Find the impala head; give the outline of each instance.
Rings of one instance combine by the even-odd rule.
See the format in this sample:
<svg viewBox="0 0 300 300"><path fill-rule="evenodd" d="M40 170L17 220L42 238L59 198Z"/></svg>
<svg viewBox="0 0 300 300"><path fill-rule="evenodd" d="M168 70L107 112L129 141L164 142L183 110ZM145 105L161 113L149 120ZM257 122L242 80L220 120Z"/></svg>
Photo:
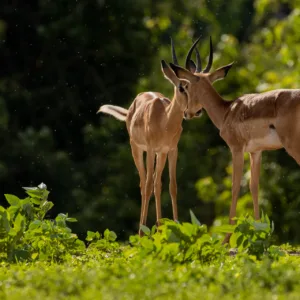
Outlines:
<svg viewBox="0 0 300 300"><path fill-rule="evenodd" d="M216 93L212 85L216 81L225 78L233 63L224 66L212 72L210 72L211 67L213 62L213 52L212 41L210 37L210 49L209 58L207 66L203 70L202 68L200 55L196 47L197 43L199 42L200 38L198 38L193 44L189 51L187 55L185 64L185 68L179 66L176 55L174 45L171 39L171 43L173 63L169 63L172 69L178 78L188 80L190 84L189 85L187 91L189 95L189 102L187 108L185 112L185 118L188 119L201 115L201 111L203 107L203 102L205 99L212 91ZM191 60L191 56L194 49L196 50L196 64Z"/></svg>
<svg viewBox="0 0 300 300"><path fill-rule="evenodd" d="M174 86L174 91L175 99L173 100L177 101L183 111L186 111L188 107L189 101L189 91L188 93L190 83L189 80L185 79L179 79L174 72L167 63L163 60L161 62L161 68L165 78L169 80Z"/></svg>

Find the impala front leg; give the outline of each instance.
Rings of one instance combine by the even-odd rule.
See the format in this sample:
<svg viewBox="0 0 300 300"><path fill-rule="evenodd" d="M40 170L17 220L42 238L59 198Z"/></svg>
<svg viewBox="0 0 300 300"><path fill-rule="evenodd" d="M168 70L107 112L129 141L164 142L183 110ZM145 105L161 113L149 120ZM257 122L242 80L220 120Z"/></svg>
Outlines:
<svg viewBox="0 0 300 300"><path fill-rule="evenodd" d="M177 190L176 173L176 169L178 153L178 149L177 148L174 150L169 152L168 154L169 174L170 183L169 184L169 191L171 196L172 202L173 215L173 219L174 221L178 221L177 201Z"/></svg>
<svg viewBox="0 0 300 300"><path fill-rule="evenodd" d="M160 224L160 220L162 216L161 213L161 178L163 170L165 166L167 155L166 153L160 153L157 155L157 159L155 172L154 191L156 206L156 222L158 227Z"/></svg>
<svg viewBox="0 0 300 300"><path fill-rule="evenodd" d="M251 173L250 186L250 190L252 195L254 208L254 215L256 220L260 220L259 209L258 199L259 185L260 168L261 164L261 152L257 152L253 153L250 153Z"/></svg>
<svg viewBox="0 0 300 300"><path fill-rule="evenodd" d="M237 202L240 190L240 185L242 177L243 172L244 160L244 156L243 151L232 151L232 161L233 165L232 182L232 201L230 210L229 221L230 224L234 224L236 222L232 219L236 216L236 210ZM228 242L230 238L230 234L227 234L223 242L223 243L227 243Z"/></svg>

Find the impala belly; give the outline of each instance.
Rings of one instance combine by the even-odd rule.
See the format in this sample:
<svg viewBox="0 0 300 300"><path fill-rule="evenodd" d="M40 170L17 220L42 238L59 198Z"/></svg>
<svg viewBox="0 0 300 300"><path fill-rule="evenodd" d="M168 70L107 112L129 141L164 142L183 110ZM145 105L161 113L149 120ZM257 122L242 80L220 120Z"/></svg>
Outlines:
<svg viewBox="0 0 300 300"><path fill-rule="evenodd" d="M157 147L152 148L151 146L151 150L152 150L156 153L167 153L172 150L176 148L174 147L172 148L168 146L157 146L159 147ZM144 151L148 151L149 150L147 145L143 144L139 144L135 142L135 143L140 149Z"/></svg>
<svg viewBox="0 0 300 300"><path fill-rule="evenodd" d="M247 143L244 151L247 152L251 152L267 150L273 150L278 149L283 147L283 146L275 129L270 129L265 136L260 137L258 138L254 138L248 141L248 143Z"/></svg>

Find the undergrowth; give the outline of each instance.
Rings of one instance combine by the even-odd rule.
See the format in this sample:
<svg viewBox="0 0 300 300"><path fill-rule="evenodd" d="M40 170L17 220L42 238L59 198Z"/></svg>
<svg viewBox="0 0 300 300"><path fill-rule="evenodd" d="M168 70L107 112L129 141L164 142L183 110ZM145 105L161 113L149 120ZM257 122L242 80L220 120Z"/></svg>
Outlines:
<svg viewBox="0 0 300 300"><path fill-rule="evenodd" d="M213 299L219 296L225 299L232 297L258 299L263 295L265 299L274 295L288 295L292 298L300 291L297 284L300 278L298 270L299 260L297 256L291 257L286 253L295 249L287 244L280 247L271 244L274 227L268 216L262 213L260 222L249 216L236 218L236 225L229 225L210 228L200 223L191 210L191 222L178 223L164 218L161 225L150 228L141 226L145 236L132 235L127 243L119 242L115 233L107 229L103 233L88 231L84 242L70 229L69 223L78 221L67 214L60 213L53 219L48 219L47 215L53 204L48 198L49 193L44 183L34 188L25 188L26 197L22 200L13 195L4 195L8 203L8 208L0 207L0 256L1 260L0 279L0 299L18 299L22 297L33 299L64 299L68 297L75 299L191 299L201 296L200 299ZM223 245L222 241L225 233L232 233L229 244ZM251 287L251 293L246 292Z"/></svg>

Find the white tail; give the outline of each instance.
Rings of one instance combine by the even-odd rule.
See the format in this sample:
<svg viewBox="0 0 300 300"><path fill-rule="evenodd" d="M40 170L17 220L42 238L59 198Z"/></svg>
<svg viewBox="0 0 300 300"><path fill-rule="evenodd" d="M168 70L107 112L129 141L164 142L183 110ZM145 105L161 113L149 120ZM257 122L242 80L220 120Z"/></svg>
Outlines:
<svg viewBox="0 0 300 300"><path fill-rule="evenodd" d="M127 116L128 112L128 110L118 106L108 105L104 105L102 106L101 106L97 113L102 112L113 116L117 119L122 121L126 121Z"/></svg>

